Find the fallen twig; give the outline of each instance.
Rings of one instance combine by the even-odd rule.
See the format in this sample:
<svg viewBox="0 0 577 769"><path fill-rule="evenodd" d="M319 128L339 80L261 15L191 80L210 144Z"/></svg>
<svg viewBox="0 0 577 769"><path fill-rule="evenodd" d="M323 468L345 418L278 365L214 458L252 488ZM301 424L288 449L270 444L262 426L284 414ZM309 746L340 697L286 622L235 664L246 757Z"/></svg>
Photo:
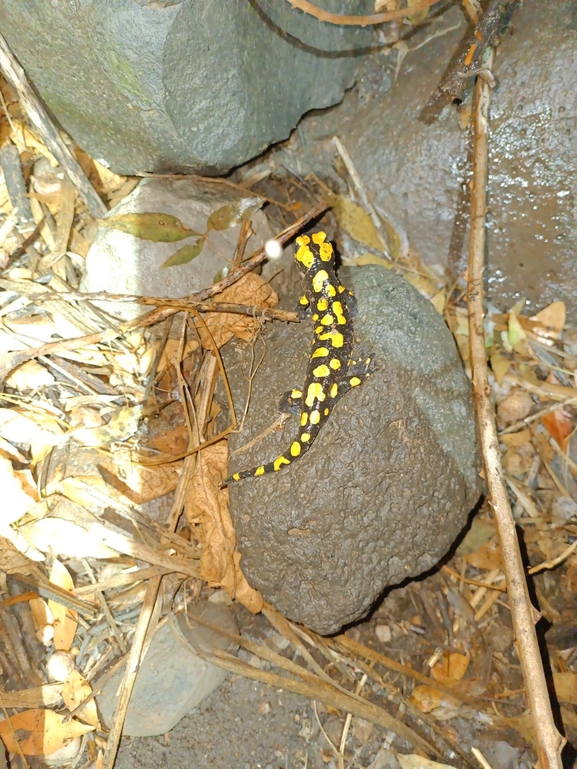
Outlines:
<svg viewBox="0 0 577 769"><path fill-rule="evenodd" d="M468 294L470 356L476 416L485 470L485 476L499 536L519 659L521 663L540 765L541 769L561 769L561 753L565 740L558 732L554 723L534 624L534 609L530 600L520 550L501 463L501 456L489 381L485 344L483 299L484 295L483 273L484 267L488 164L488 143L490 87L484 79L479 78L476 85L474 119L473 169L471 195ZM493 64L493 50L488 49L482 65L490 71Z"/></svg>
<svg viewBox="0 0 577 769"><path fill-rule="evenodd" d="M439 0L425 0L418 4L404 8L378 14L357 16L335 14L319 8L306 0L288 0L291 6L313 16L319 20L330 24L352 26L370 26L379 24L414 15L422 11L441 1Z"/></svg>

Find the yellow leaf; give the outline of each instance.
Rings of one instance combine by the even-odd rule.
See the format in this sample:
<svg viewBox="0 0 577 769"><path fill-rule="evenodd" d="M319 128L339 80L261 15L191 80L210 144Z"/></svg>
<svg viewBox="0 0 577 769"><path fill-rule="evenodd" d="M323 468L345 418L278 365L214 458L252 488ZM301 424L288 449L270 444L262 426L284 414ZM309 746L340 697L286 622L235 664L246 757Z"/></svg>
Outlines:
<svg viewBox="0 0 577 769"><path fill-rule="evenodd" d="M470 660L470 656L455 652L451 652L445 651L439 661L431 670L431 674L434 679L439 682L450 686L452 684L460 680L464 675L468 667Z"/></svg>
<svg viewBox="0 0 577 769"><path fill-rule="evenodd" d="M566 319L566 309L564 301L558 301L551 304L529 319L537 324L531 330L538 335L554 339L558 338L565 325Z"/></svg>
<svg viewBox="0 0 577 769"><path fill-rule="evenodd" d="M102 219L98 222L101 226L121 231L132 235L138 238L155 242L165 242L169 243L176 242L192 236L197 236L201 234L189 228L175 216L163 213L132 213L120 214Z"/></svg>
<svg viewBox="0 0 577 769"><path fill-rule="evenodd" d="M509 316L508 331L509 341L513 349L521 355L532 357L532 354L528 342L526 333L522 327L516 314L510 312Z"/></svg>
<svg viewBox="0 0 577 769"><path fill-rule="evenodd" d="M392 269L394 265L392 261L383 257L377 256L371 253L364 253L356 259L347 264L347 266L362 266L374 264L384 267L388 269Z"/></svg>
<svg viewBox="0 0 577 769"><path fill-rule="evenodd" d="M511 362L508 358L498 353L494 353L490 359L492 369L496 380L498 384L502 384L505 376L510 368Z"/></svg>
<svg viewBox="0 0 577 769"><path fill-rule="evenodd" d="M339 225L343 229L355 240L382 252L386 250L371 218L362 207L343 195L336 195L331 193L327 195L328 201L332 206L335 217Z"/></svg>
<svg viewBox="0 0 577 769"><path fill-rule="evenodd" d="M77 612L51 599L48 602L48 606L53 615L54 635L54 645L56 650L67 651L71 648L76 633L77 625ZM49 579L51 583L72 594L74 591L74 584L71 575L63 564L55 558L53 564Z"/></svg>
<svg viewBox="0 0 577 769"><path fill-rule="evenodd" d="M66 721L67 715L44 709L34 709L25 711L12 716L8 719L0 722L0 735L9 753L18 753L18 744L25 755L49 755L62 747L74 739L94 730L93 726L87 725L74 720ZM18 743L14 738L15 731Z"/></svg>
<svg viewBox="0 0 577 769"><path fill-rule="evenodd" d="M264 202L263 198L251 197L241 198L231 203L226 204L219 208L210 215L207 222L207 232L212 229L217 231L231 228L241 223L241 221L248 219L257 211L261 208Z"/></svg>
<svg viewBox="0 0 577 769"><path fill-rule="evenodd" d="M77 670L73 670L68 679L64 684L62 690L62 695L65 703L69 710L72 711L92 694L92 689L90 685L82 675ZM95 701L92 699L78 712L77 717L83 721L99 729L100 725Z"/></svg>

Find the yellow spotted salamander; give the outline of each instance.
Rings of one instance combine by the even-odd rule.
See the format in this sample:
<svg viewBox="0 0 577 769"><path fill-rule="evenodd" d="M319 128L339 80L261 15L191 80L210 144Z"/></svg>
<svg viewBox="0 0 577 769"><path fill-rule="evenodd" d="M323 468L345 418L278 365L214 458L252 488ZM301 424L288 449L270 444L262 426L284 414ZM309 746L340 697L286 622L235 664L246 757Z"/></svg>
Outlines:
<svg viewBox="0 0 577 769"><path fill-rule="evenodd" d="M297 238L298 249L295 254L295 259L302 273L305 284L305 293L299 300L301 315L310 309L314 323L314 338L304 388L293 389L284 395L279 406L280 410L289 413L300 413L300 426L298 435L288 450L269 463L236 473L222 481L222 486L251 477L259 477L268 473L279 471L301 457L309 448L337 402L350 389L358 386L373 370L371 358L366 356L361 360L353 360L353 325L352 320L356 310L356 302L352 293L339 283L335 270L335 257L333 249L324 232L317 232L310 237L302 236Z"/></svg>

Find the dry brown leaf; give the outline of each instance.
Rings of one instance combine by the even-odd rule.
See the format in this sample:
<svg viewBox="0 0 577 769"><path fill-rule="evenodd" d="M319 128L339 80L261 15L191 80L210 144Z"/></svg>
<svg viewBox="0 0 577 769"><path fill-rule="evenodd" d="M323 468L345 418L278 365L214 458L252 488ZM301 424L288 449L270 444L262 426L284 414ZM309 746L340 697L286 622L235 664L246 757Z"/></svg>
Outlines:
<svg viewBox="0 0 577 769"><path fill-rule="evenodd" d="M188 487L185 503L185 513L190 526L201 525L203 550L200 563L201 575L212 587L222 587L226 593L240 602L255 613L262 609L263 600L259 592L249 586L240 568L240 555L236 549L236 538L227 503L228 491L219 489L227 459L227 447L223 441L201 451Z"/></svg>
<svg viewBox="0 0 577 769"><path fill-rule="evenodd" d="M469 655L453 652L445 651L439 661L435 664L431 670L431 674L434 679L439 682L449 686L463 678L469 665L470 659Z"/></svg>
<svg viewBox="0 0 577 769"><path fill-rule="evenodd" d="M443 695L439 690L427 685L418 685L412 692L410 699L421 712L428 713L443 705Z"/></svg>
<svg viewBox="0 0 577 769"><path fill-rule="evenodd" d="M566 319L566 308L563 301L558 301L549 305L535 315L528 319L536 324L531 326L531 330L537 335L554 339L558 338L565 325Z"/></svg>
<svg viewBox="0 0 577 769"><path fill-rule="evenodd" d="M0 687L0 696L3 707L10 708L26 709L37 708L44 706L60 706L62 703L62 683L53 683L16 691L6 691Z"/></svg>
<svg viewBox="0 0 577 769"><path fill-rule="evenodd" d="M475 517L472 522L471 527L456 550L456 555L461 556L465 556L478 551L483 546L492 540L496 534L495 524L491 521L486 520L482 518Z"/></svg>
<svg viewBox="0 0 577 769"><path fill-rule="evenodd" d="M19 713L0 723L0 735L8 751L12 753L18 753L18 744L25 755L49 755L67 744L72 740L94 730L93 726L87 725L74 720L66 721L67 715L44 709L34 709ZM18 743L14 740L13 729L18 739Z"/></svg>
<svg viewBox="0 0 577 769"><path fill-rule="evenodd" d="M31 559L26 557L20 549L16 548L11 539L7 539L3 536L0 536L0 571L7 573L20 573L26 575L31 574ZM11 537L14 537L13 530L10 530ZM37 557L33 560L39 560Z"/></svg>
<svg viewBox="0 0 577 769"><path fill-rule="evenodd" d="M205 320L206 325L212 337L207 332L202 324L197 323L199 333L202 345L207 349L213 349L215 343L219 348L235 336L246 341L251 341L257 328L258 321L248 316L230 313L209 313ZM218 295L218 301L254 306L261 309L273 307L278 303L278 296L270 286L259 276L253 273L249 273L236 283L228 288Z"/></svg>
<svg viewBox="0 0 577 769"><path fill-rule="evenodd" d="M71 648L77 629L77 612L51 599L48 602L48 606L53 615L54 635L54 645L56 650L67 651ZM71 575L63 564L55 558L53 564L50 575L49 580L53 584L74 595L74 584Z"/></svg>
<svg viewBox="0 0 577 769"><path fill-rule="evenodd" d="M541 421L550 435L552 436L564 452L567 452L568 439L575 429L575 421L565 408L559 408L554 411L541 415Z"/></svg>
<svg viewBox="0 0 577 769"><path fill-rule="evenodd" d="M98 468L109 487L111 486L129 500L136 504L143 504L172 492L176 487L182 471L182 462L176 462L150 467L145 466L135 462L132 456L127 453L117 453L113 458L102 457L98 462Z"/></svg>
<svg viewBox="0 0 577 769"><path fill-rule="evenodd" d="M103 544L101 540L93 532L71 521L56 517L48 517L22 526L21 531L24 540L32 547L43 553L52 553L69 557L91 557L105 559L117 557L116 551Z"/></svg>
<svg viewBox="0 0 577 769"><path fill-rule="evenodd" d="M499 439L501 443L508 447L520 447L532 440L532 432L530 428L525 429L514 433L509 433L502 435Z"/></svg>
<svg viewBox="0 0 577 769"><path fill-rule="evenodd" d="M35 505L36 501L23 487L23 478L17 477L14 471L10 460L0 456L0 488L2 491L2 504L0 507L0 531L21 518Z"/></svg>
<svg viewBox="0 0 577 769"><path fill-rule="evenodd" d="M464 556L465 560L471 565L477 568L490 571L502 568L502 562L500 546L497 538L495 538L475 552Z"/></svg>
<svg viewBox="0 0 577 769"><path fill-rule="evenodd" d="M92 694L92 689L90 685L82 675L77 670L73 670L67 681L63 685L62 694L65 704L71 712ZM77 714L78 718L98 729L102 728L99 721L95 700L91 699Z"/></svg>
<svg viewBox="0 0 577 769"><path fill-rule="evenodd" d="M177 456L181 455L185 453L189 444L189 433L186 425L180 425L148 440L146 446L150 449L154 449L168 455Z"/></svg>
<svg viewBox="0 0 577 769"><path fill-rule="evenodd" d="M574 705L577 705L577 673L570 671L565 672L554 672L553 676L555 692L560 701Z"/></svg>

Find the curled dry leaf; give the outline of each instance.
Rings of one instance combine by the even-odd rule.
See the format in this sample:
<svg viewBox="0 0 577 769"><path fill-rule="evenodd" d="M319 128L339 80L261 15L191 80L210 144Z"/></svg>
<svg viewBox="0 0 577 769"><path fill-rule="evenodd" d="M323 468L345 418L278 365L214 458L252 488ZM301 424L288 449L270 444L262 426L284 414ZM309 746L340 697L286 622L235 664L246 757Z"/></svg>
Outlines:
<svg viewBox="0 0 577 769"><path fill-rule="evenodd" d="M554 438L563 451L567 450L568 439L575 429L575 421L565 408L559 408L554 411L541 416L541 421L550 435Z"/></svg>
<svg viewBox="0 0 577 769"><path fill-rule="evenodd" d="M227 459L227 447L223 441L199 452L197 463L189 484L185 501L185 512L189 526L194 527L200 524L203 549L200 565L201 575L212 587L221 587L231 596L255 613L260 611L263 605L263 600L259 592L249 586L240 568L240 555L236 549L236 538L227 503L228 491L219 489Z"/></svg>
<svg viewBox="0 0 577 769"><path fill-rule="evenodd" d="M218 301L254 306L260 309L274 307L278 301L278 296L270 286L259 276L253 273L249 273L232 286L226 289L218 295ZM258 321L251 317L232 313L218 313L212 312L205 319L206 325L219 348L235 336L246 341L251 340L257 328ZM213 349L213 342L203 325L197 324L202 345L207 349Z"/></svg>
<svg viewBox="0 0 577 769"><path fill-rule="evenodd" d="M519 389L513 392L498 404L498 416L505 424L517 422L528 416L533 408L534 402L530 394L524 390Z"/></svg>
<svg viewBox="0 0 577 769"><path fill-rule="evenodd" d="M56 650L68 651L71 647L77 630L77 612L53 600L49 600L48 605L53 617L54 633L53 641ZM71 575L63 564L55 558L53 564L50 575L49 580L53 584L72 594L74 593L74 584Z"/></svg>
<svg viewBox="0 0 577 769"><path fill-rule="evenodd" d="M462 654L458 652L451 652L445 651L440 659L431 670L431 674L434 679L449 686L463 678L470 661L469 655Z"/></svg>
<svg viewBox="0 0 577 769"><path fill-rule="evenodd" d="M250 219L252 215L261 208L264 202L263 198L251 197L239 199L223 206L212 212L207 221L207 232L211 230L224 230L236 226L245 220Z"/></svg>
<svg viewBox="0 0 577 769"><path fill-rule="evenodd" d="M67 715L44 709L33 709L16 714L0 723L0 735L9 753L18 753L18 744L24 755L49 755L62 747L74 739L94 730L94 727L75 720L66 721ZM14 737L15 732L18 742Z"/></svg>

